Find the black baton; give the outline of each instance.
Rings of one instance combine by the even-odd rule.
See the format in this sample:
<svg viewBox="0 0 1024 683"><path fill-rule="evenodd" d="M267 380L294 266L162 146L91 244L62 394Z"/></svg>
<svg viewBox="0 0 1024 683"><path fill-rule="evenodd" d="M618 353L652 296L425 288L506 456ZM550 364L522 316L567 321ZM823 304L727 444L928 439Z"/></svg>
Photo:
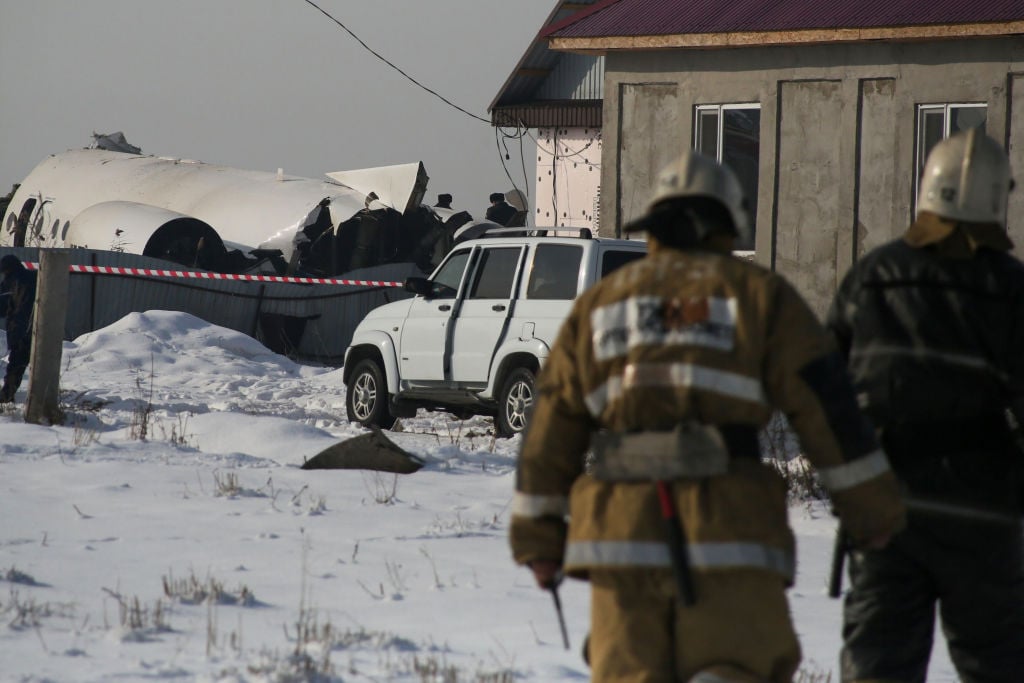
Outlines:
<svg viewBox="0 0 1024 683"><path fill-rule="evenodd" d="M846 533L841 524L837 528L833 550L828 588L828 594L830 598L838 598L841 596L842 584L842 576L844 569L845 560L849 545Z"/></svg>
<svg viewBox="0 0 1024 683"><path fill-rule="evenodd" d="M666 532L673 569L679 592L679 599L684 606L692 606L695 602L695 597L684 531L673 501L671 488L667 482L659 480L656 484L662 517Z"/></svg>
<svg viewBox="0 0 1024 683"><path fill-rule="evenodd" d="M559 581L555 580L548 587L552 594L558 620L565 649L569 651L570 647L569 638L560 599L558 592Z"/></svg>

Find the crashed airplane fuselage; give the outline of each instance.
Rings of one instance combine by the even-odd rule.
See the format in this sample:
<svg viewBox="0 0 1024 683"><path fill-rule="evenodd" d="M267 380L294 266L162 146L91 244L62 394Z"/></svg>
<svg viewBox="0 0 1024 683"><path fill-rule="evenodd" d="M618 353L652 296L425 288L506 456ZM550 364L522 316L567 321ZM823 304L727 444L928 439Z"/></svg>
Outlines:
<svg viewBox="0 0 1024 683"><path fill-rule="evenodd" d="M194 161L85 148L54 155L41 162L21 184L10 203L0 229L0 246L76 247L127 252L164 259L190 267L227 272L243 272L257 270L329 276L369 266L408 261L427 269L434 264L437 240L472 219L467 213L434 210L422 204L428 178L421 163L333 173L324 181L269 172L251 171Z"/></svg>

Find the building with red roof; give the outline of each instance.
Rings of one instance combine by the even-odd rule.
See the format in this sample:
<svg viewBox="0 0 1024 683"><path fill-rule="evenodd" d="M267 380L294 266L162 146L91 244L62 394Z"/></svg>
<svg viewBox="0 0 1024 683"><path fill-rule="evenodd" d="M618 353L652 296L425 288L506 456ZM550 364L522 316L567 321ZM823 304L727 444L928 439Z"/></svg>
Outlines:
<svg viewBox="0 0 1024 683"><path fill-rule="evenodd" d="M1024 1L988 0L983 3L946 0L862 0L850 3L825 3L803 0L598 0L587 3L560 3L492 105L494 118L515 105L524 113L543 106L552 125L568 131L572 108L586 107L565 88L558 99L543 100L539 90L518 90L535 59L548 59L553 71L532 76L545 82L563 60L602 60L599 232L612 236L642 211L658 169L689 145L733 167L747 190L757 231L753 242L744 246L754 259L789 276L819 313L824 313L839 280L857 257L902 233L914 216L918 178L928 152L935 143L956 130L979 126L1006 145L1018 177L1024 170ZM1009 232L1017 244L1024 244L1024 192L1011 193Z"/></svg>

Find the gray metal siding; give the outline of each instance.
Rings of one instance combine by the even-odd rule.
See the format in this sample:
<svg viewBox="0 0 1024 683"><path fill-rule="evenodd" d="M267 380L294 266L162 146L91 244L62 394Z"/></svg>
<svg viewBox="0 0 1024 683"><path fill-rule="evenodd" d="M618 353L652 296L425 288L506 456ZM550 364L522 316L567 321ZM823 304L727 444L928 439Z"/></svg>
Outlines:
<svg viewBox="0 0 1024 683"><path fill-rule="evenodd" d="M538 100L594 100L603 98L604 57L565 53L534 96Z"/></svg>

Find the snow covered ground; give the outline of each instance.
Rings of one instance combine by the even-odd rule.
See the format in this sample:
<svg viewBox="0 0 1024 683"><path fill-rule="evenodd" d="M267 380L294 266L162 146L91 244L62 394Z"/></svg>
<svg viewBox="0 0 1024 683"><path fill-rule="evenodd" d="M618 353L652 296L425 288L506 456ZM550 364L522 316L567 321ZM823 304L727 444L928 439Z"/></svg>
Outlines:
<svg viewBox="0 0 1024 683"><path fill-rule="evenodd" d="M346 423L341 369L298 365L243 335L180 313L154 311L135 315L64 345L62 380L68 423L57 428L23 423L24 384L17 405L0 416L0 681L286 681L573 681L589 678L578 652L589 621L587 586L569 581L560 590L572 646L564 651L550 595L536 589L528 572L512 565L506 539L518 440L494 440L489 418L460 422L438 412L403 421L405 431L388 436L429 463L412 476L337 470L300 470L299 465L326 447L363 431ZM794 505L791 518L799 538L799 579L789 595L805 653L804 680L824 681L834 669L839 645L840 604L824 594L834 523L821 506ZM929 681L956 681L940 640Z"/></svg>

